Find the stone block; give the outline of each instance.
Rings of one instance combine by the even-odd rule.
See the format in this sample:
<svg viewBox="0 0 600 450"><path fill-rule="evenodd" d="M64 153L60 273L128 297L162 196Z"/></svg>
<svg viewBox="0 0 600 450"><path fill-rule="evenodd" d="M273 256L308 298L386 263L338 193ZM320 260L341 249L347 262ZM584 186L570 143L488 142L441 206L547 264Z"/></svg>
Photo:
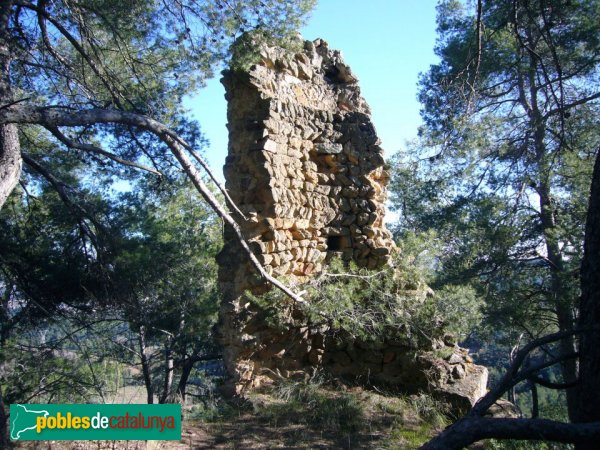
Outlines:
<svg viewBox="0 0 600 450"><path fill-rule="evenodd" d="M337 143L325 142L327 143L319 143L315 144L314 149L315 153L321 155L335 155L341 153L343 149L342 145Z"/></svg>

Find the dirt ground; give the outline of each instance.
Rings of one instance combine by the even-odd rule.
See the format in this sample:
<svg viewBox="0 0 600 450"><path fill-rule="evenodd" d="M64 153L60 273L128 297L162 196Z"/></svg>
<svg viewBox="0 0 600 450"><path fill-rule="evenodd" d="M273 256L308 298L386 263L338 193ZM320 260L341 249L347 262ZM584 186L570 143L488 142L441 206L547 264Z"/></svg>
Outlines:
<svg viewBox="0 0 600 450"><path fill-rule="evenodd" d="M201 423L184 426L181 441L76 441L66 442L54 441L21 443L15 449L42 450L103 450L107 449L124 450L153 450L218 449L254 450L269 449L341 449L378 448L376 443L384 438L383 433L376 431L371 433L349 434L340 434L324 433L314 430L302 425L271 426L248 414L234 421L214 423Z"/></svg>
<svg viewBox="0 0 600 450"><path fill-rule="evenodd" d="M297 404L288 408L288 404L266 397L255 399L255 403L238 409L231 408L226 415L210 419L193 417L192 413L183 419L182 439L178 441L67 441L21 442L14 449L39 450L172 450L195 449L232 449L247 450L280 449L415 449L441 428L430 426L407 401L358 391L353 397L361 407L359 419L351 416L341 416L342 423L328 424L328 417L324 416L322 422L307 419L306 414L310 413L310 409L304 409ZM344 420L352 424L345 427Z"/></svg>

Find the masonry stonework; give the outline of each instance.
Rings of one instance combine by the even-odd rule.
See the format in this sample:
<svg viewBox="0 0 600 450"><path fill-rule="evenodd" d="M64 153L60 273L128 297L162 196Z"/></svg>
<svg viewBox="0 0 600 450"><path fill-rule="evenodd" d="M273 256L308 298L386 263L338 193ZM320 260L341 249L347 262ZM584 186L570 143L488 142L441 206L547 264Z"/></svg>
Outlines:
<svg viewBox="0 0 600 450"><path fill-rule="evenodd" d="M267 272L295 286L321 272L331 258L335 256L373 270L387 263L396 246L383 222L388 176L379 139L370 118L370 110L362 96L355 76L337 51L329 49L325 40L305 41L303 50L295 54L283 49L262 47L260 61L247 71L226 71L223 78L228 106L229 151L224 168L227 190L246 218L241 224L244 235ZM248 298L246 291L259 295L269 289L257 275L230 231L226 230L224 248L219 256L221 286L224 298L220 313L219 337L224 349L224 360L230 378L224 389L231 395L239 394L270 379L304 374L308 368L326 367L336 375L367 376L404 387L426 388L428 382L424 374L435 363L423 361L417 364L401 344L385 343L378 348L358 343L342 349L328 342L323 331L300 327L283 331L267 326L264 312ZM443 371L449 379L468 378L467 374L478 374L471 382L471 397L477 398L485 387L484 374L469 361L466 353L457 350L454 362Z"/></svg>

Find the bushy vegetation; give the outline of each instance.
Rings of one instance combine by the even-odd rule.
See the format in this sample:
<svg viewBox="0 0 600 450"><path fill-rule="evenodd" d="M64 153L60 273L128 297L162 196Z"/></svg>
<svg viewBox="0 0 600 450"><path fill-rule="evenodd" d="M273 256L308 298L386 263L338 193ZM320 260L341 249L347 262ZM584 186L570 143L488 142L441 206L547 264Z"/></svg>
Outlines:
<svg viewBox="0 0 600 450"><path fill-rule="evenodd" d="M288 51L291 58L302 49L304 42L300 35L287 35L277 36L260 29L256 29L251 31L246 32L235 41L231 47L232 56L229 66L231 70L238 71L242 73L248 70L252 65L257 63L261 60L261 56L260 52L262 47L272 47L276 45ZM308 10L314 6L315 0L309 0L304 2L302 7Z"/></svg>
<svg viewBox="0 0 600 450"><path fill-rule="evenodd" d="M389 393L364 390L358 387L346 386L320 372L311 377L301 380L283 380L252 393L244 403L218 401L208 405L194 405L186 416L194 427L205 426L212 430L214 442L221 442L233 436L241 441L245 437L244 445L260 447L268 440L270 446L279 446L307 449L320 446L330 448L355 448L416 449L449 423L451 419L447 414L447 406L426 395L404 396Z"/></svg>
<svg viewBox="0 0 600 450"><path fill-rule="evenodd" d="M291 324L298 326L305 324L317 327L326 323L331 334L365 341L382 341L386 339L400 340L416 348L429 348L433 340L453 335L455 340L468 334L475 328L481 317L480 309L481 301L470 288L462 286L446 286L438 292L432 291L426 283L430 264L434 264L436 256L424 245L424 241L412 237L394 256L391 264L375 271L357 267L353 262L347 264L339 259L333 259L325 271L302 285L303 297L308 303L300 309L278 290L271 290L267 295L255 296L248 294L253 301L265 311L272 326L285 327Z"/></svg>

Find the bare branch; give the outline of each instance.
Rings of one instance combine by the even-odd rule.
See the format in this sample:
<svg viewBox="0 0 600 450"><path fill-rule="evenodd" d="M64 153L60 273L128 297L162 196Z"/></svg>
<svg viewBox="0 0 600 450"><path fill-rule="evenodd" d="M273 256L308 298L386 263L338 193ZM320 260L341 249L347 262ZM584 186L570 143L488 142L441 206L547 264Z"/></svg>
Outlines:
<svg viewBox="0 0 600 450"><path fill-rule="evenodd" d="M592 101L596 99L600 98L600 92L597 92L591 95L577 100L568 104L565 104L560 107L552 109L547 112L546 113L543 118L546 119L551 116L557 113L563 113L570 109L575 107Z"/></svg>
<svg viewBox="0 0 600 450"><path fill-rule="evenodd" d="M38 24L40 28L43 42L46 48L54 58L62 64L68 67L70 65L68 61L60 54L56 50L52 44L49 37L47 28L45 14L44 16L46 0L40 0L38 4L39 9L37 14Z"/></svg>
<svg viewBox="0 0 600 450"><path fill-rule="evenodd" d="M568 383L557 383L551 382L540 377L531 375L528 379L534 383L550 389L561 390L568 389L574 387L578 384L578 380Z"/></svg>
<svg viewBox="0 0 600 450"><path fill-rule="evenodd" d="M176 139L169 135L164 135L162 139L169 147L184 169L186 173L198 190L213 209L226 223L232 227L239 243L242 247L250 260L252 264L265 280L272 284L282 291L289 297L296 302L300 304L306 304L306 301L289 289L289 288L266 272L250 248L239 225L224 209L204 183L198 171L185 153L183 148L180 143Z"/></svg>
<svg viewBox="0 0 600 450"><path fill-rule="evenodd" d="M482 0L477 0L477 17L476 22L477 44L477 55L473 86L473 91L475 91L475 87L476 79L478 78L481 64L482 48Z"/></svg>
<svg viewBox="0 0 600 450"><path fill-rule="evenodd" d="M350 278L369 279L379 276L383 273L383 271L379 271L368 275L360 275L348 273L334 273L324 272L319 276L328 277L339 277L343 278L346 277Z"/></svg>
<svg viewBox="0 0 600 450"><path fill-rule="evenodd" d="M8 108L9 107L16 104L27 101L31 99L31 97L25 97L27 98L22 98L8 103L0 106L0 109Z"/></svg>
<svg viewBox="0 0 600 450"><path fill-rule="evenodd" d="M214 175L207 162L188 144L182 141L181 140L182 145L187 148L190 153L203 168L208 174L212 180L219 189L224 196L228 205L238 214L245 220L247 220L246 216L244 215L231 198L229 194L225 188L218 180Z"/></svg>
<svg viewBox="0 0 600 450"><path fill-rule="evenodd" d="M515 385L519 383L524 380L531 379L534 374L559 363L569 360L577 358L579 355L578 351L566 354L560 355L548 361L539 364L521 373L513 379L512 384Z"/></svg>
<svg viewBox="0 0 600 450"><path fill-rule="evenodd" d="M582 330L568 330L548 335L531 341L515 354L513 361L500 381L497 386L478 401L469 413L469 416L483 416L492 405L509 389L514 385L515 381L520 382L528 377L520 378L521 374L519 371L523 363L531 351L546 344L560 340L582 332ZM541 370L547 363L536 367L536 370ZM557 359L564 358L560 355Z"/></svg>
<svg viewBox="0 0 600 450"><path fill-rule="evenodd" d="M90 144L77 142L68 138L55 126L46 126L45 128L53 134L60 141L68 147L81 150L88 152L102 155L120 164L149 172L162 177L162 173L154 169L144 165L120 158L120 157L101 148Z"/></svg>

